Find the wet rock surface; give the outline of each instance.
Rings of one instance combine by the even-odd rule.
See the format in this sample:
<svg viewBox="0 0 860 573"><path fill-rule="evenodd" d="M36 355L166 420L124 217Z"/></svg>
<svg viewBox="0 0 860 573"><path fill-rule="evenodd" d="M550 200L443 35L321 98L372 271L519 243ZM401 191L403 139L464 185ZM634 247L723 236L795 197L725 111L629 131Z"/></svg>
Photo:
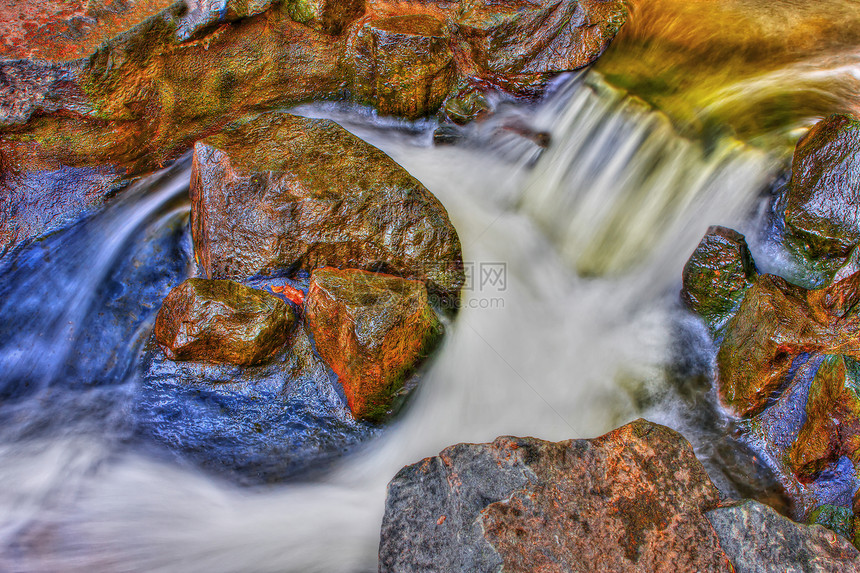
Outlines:
<svg viewBox="0 0 860 573"><path fill-rule="evenodd" d="M739 241L715 241L710 232L690 260L684 278L683 300L711 326L717 342L716 385L721 402L736 419L734 424L740 436L776 473L792 501L791 513L796 519L820 522L852 538L856 525L854 496L860 481L857 470L860 454L860 360L857 333L859 329L860 275L852 265L858 233L856 222L857 167L860 163L860 135L856 119L835 115L817 124L797 145L790 182L776 198L772 228L778 230L764 249L780 250L809 273L800 277L806 288L774 274L753 275L747 271L755 265ZM730 317L721 331L713 328L714 316ZM793 269L789 266L789 279L797 280Z"/></svg>
<svg viewBox="0 0 860 573"><path fill-rule="evenodd" d="M355 421L337 388L334 375L313 351L310 341L301 327L293 331L285 347L263 365L245 367L196 361L172 362L153 344L147 346L141 365L142 380L134 398L135 436L144 443L161 443L177 461L193 464L242 484L274 483L322 469L355 449L378 433L377 428Z"/></svg>
<svg viewBox="0 0 860 573"><path fill-rule="evenodd" d="M860 571L860 554L849 541L830 530L820 526L803 526L789 520L767 506L754 501L746 501L737 505L712 510L705 514L717 533L724 552L729 556L737 573L762 573L838 571L851 572Z"/></svg>
<svg viewBox="0 0 860 573"><path fill-rule="evenodd" d="M703 317L714 335L721 334L727 322L737 310L747 290L752 284L757 273L752 257L743 235L725 227L711 227L686 264L683 273L682 300L689 309Z"/></svg>
<svg viewBox="0 0 860 573"><path fill-rule="evenodd" d="M346 100L373 106L382 113L414 118L435 114L448 98L479 90L496 89L530 97L540 92L552 74L588 65L604 50L627 16L622 1L543 0L539 3L410 3L314 0L291 2L209 2L203 0L89 3L85 7L57 1L37 5L28 1L6 0L12 17L0 24L4 44L0 52L0 112L0 171L25 175L30 171L96 168L115 171L132 179L169 163L199 140L248 115L316 100ZM41 210L57 209L57 220L65 220L97 204L98 198L87 197L67 207L48 198L44 186L36 203L13 197L0 207L0 236L6 249L58 228L59 224L8 227L9 214L38 220Z"/></svg>
<svg viewBox="0 0 860 573"><path fill-rule="evenodd" d="M784 204L785 244L792 253L817 274L823 285L829 282L840 267L846 263L860 240L860 221L856 208L860 201L860 119L844 115L833 115L815 125L799 143L795 151L789 188L782 199Z"/></svg>
<svg viewBox="0 0 860 573"><path fill-rule="evenodd" d="M575 440L553 443L530 438L503 437L490 444L459 444L400 471L389 485L380 548L380 571L499 571L531 571L548 570L583 571L607 570L616 571L731 571L731 564L704 513L719 506L719 495L687 442L678 434L662 426L639 420L594 440Z"/></svg>
<svg viewBox="0 0 860 573"><path fill-rule="evenodd" d="M312 273L305 311L305 323L314 340L316 350L337 375L353 415L359 420L380 421L391 415L408 393L407 377L434 348L442 334L442 325L428 302L426 289L421 282L349 269L321 268Z"/></svg>
<svg viewBox="0 0 860 573"><path fill-rule="evenodd" d="M329 266L357 268L386 272L425 281L430 291L445 296L455 296L464 281L459 239L444 208L428 190L389 157L332 122L280 114L257 117L195 144L191 191L193 232L196 256L206 274L212 278L241 278Z"/></svg>
<svg viewBox="0 0 860 573"><path fill-rule="evenodd" d="M251 365L264 361L285 344L296 317L290 306L275 296L231 281L191 278L174 288L166 297L156 319L154 335L156 341L167 357L173 360L199 360L240 365Z"/></svg>

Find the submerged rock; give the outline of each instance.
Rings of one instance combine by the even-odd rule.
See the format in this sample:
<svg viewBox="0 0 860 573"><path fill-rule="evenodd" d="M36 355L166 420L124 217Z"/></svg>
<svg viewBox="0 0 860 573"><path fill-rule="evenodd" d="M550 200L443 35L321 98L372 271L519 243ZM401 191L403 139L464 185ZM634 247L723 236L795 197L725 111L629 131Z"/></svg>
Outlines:
<svg viewBox="0 0 860 573"><path fill-rule="evenodd" d="M712 334L719 337L730 318L737 310L747 290L752 285L757 273L752 257L743 235L725 227L713 226L708 231L684 267L681 298L687 307L704 318Z"/></svg>
<svg viewBox="0 0 860 573"><path fill-rule="evenodd" d="M285 344L296 317L289 305L274 295L230 281L191 278L174 288L166 297L156 319L154 334L155 339L167 357L173 360L194 360L241 365L253 365L265 360Z"/></svg>
<svg viewBox="0 0 860 573"><path fill-rule="evenodd" d="M420 282L356 270L340 270L332 268L323 268L313 271L306 303L305 322L319 354L337 375L353 414L357 419L378 422L390 415L411 389L406 385L407 376L432 350L442 333L442 327L434 310L430 307L425 286Z"/></svg>
<svg viewBox="0 0 860 573"><path fill-rule="evenodd" d="M355 420L339 393L330 370L313 351L312 344L303 328L295 328L283 348L263 364L252 366L169 360L153 343L148 346L141 361L141 381L135 395L134 417L137 437L146 443L159 443L178 460L191 463L242 484L276 483L323 468L352 451L378 433L378 428Z"/></svg>
<svg viewBox="0 0 860 573"><path fill-rule="evenodd" d="M860 217L855 206L860 204L860 120L846 115L833 115L815 125L798 144L793 159L791 180L782 199L784 203L785 243L794 255L819 274L821 284L826 284L841 267L845 264L860 241Z"/></svg>
<svg viewBox="0 0 860 573"><path fill-rule="evenodd" d="M719 506L719 495L687 442L676 432L641 419L599 438L552 443L532 438L501 437L491 444L458 444L400 471L389 484L380 547L380 571L465 572L566 570L570 571L731 571L731 564L704 513Z"/></svg>
<svg viewBox="0 0 860 573"><path fill-rule="evenodd" d="M327 266L358 268L386 272L427 282L429 291L456 298L464 279L459 239L442 205L427 189L384 153L354 136L331 121L279 114L263 116L230 128L195 145L191 187L193 235L197 260L208 277L241 279L255 275L278 274Z"/></svg>

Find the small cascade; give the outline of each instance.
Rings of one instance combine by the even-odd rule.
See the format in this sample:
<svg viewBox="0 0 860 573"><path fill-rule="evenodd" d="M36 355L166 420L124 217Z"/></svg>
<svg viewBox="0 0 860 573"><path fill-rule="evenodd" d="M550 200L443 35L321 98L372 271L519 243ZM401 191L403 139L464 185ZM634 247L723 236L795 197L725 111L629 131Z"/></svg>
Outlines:
<svg viewBox="0 0 860 573"><path fill-rule="evenodd" d="M568 85L555 99L568 102L563 108L551 104L541 109L532 120L536 129L551 130L554 138L525 185L519 201L520 208L534 219L565 259L582 276L616 275L645 264L668 271L661 263L677 259L692 250L705 229L698 224L705 214L713 222L736 220L750 211L775 170L776 160L733 139L720 139L707 148L701 143L679 136L666 116L650 109L647 105L605 85L596 73Z"/></svg>

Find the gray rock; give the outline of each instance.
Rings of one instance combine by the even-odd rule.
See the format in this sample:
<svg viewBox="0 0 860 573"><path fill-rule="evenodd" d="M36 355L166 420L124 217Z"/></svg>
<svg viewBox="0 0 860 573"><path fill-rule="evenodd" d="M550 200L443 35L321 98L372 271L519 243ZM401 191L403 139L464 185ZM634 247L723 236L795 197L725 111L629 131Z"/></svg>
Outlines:
<svg viewBox="0 0 860 573"><path fill-rule="evenodd" d="M748 500L734 506L721 508L705 513L718 535L723 549L729 556L738 573L768 573L847 572L860 571L860 554L848 540L819 525L804 525L796 523L780 515L774 509L754 501Z"/></svg>

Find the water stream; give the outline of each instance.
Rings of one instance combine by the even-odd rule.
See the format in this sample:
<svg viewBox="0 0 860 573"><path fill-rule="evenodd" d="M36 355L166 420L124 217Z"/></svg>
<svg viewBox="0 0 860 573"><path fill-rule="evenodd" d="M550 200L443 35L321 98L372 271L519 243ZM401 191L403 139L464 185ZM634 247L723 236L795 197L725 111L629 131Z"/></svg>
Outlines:
<svg viewBox="0 0 860 573"><path fill-rule="evenodd" d="M389 154L440 198L459 232L469 276L462 309L408 409L397 422L325 471L279 485L249 488L158 455L131 439L137 365L163 295L193 270L188 231L187 161L124 193L101 212L4 260L0 273L0 475L0 572L357 572L374 571L387 481L401 468L456 442L487 442L500 435L527 435L553 440L596 436L641 415L684 431L726 494L743 494L715 445L724 422L718 410L690 406L714 401L706 385L693 400L678 379L701 377L710 368L705 330L678 307L681 267L709 225L721 223L755 235L755 216L784 164L784 151L771 154L722 135L705 143L679 135L667 117L611 88L596 76L579 75L560 80L546 100L530 106L501 103L493 120L468 128L456 146L432 146L432 125L380 121L368 113L328 106L301 108L299 113L331 117ZM513 124L552 136L546 151L504 126ZM728 86L727 99L744 93ZM678 352L685 353L686 366L678 367Z"/></svg>

